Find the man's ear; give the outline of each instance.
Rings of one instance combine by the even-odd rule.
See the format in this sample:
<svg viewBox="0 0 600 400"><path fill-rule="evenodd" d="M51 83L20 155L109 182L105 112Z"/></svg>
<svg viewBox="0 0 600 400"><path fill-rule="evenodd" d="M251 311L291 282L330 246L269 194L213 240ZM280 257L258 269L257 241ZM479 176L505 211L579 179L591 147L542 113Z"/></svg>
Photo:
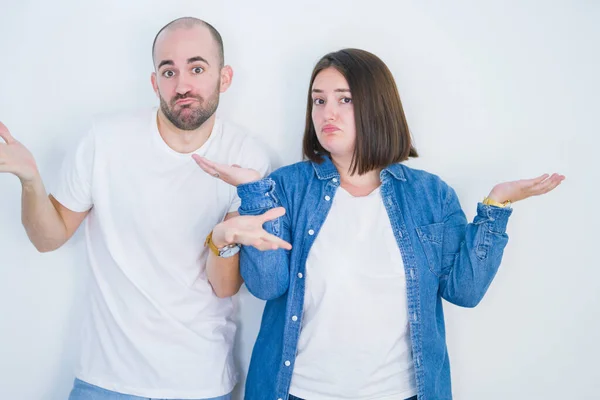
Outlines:
<svg viewBox="0 0 600 400"><path fill-rule="evenodd" d="M151 83L154 91L158 98L159 96L160 98L159 94L157 82L157 76L156 72L153 72L151 75Z"/></svg>
<svg viewBox="0 0 600 400"><path fill-rule="evenodd" d="M221 68L221 77L220 92L223 93L230 87L233 77L233 70L230 65L225 65L225 66Z"/></svg>

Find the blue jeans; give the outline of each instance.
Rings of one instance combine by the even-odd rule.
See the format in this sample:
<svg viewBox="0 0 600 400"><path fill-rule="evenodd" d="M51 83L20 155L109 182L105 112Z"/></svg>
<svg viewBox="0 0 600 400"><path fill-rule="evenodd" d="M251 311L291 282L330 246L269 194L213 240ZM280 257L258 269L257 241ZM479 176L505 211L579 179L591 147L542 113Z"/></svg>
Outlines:
<svg viewBox="0 0 600 400"><path fill-rule="evenodd" d="M68 400L159 400L157 399L153 399L131 395L123 394L107 390L97 386L88 383L78 379L75 379L74 386L71 392ZM223 396L207 399L197 399L200 400L231 400L231 393Z"/></svg>
<svg viewBox="0 0 600 400"><path fill-rule="evenodd" d="M304 400L302 399L297 397L290 394L288 398L288 400ZM417 400L417 396L414 396L408 399L405 400Z"/></svg>

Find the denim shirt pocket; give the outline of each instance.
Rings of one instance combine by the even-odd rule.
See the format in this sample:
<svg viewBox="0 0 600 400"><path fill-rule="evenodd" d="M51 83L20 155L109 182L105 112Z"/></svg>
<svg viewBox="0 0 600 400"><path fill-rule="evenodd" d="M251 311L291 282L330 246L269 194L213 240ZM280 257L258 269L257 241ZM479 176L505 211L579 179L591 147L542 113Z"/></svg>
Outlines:
<svg viewBox="0 0 600 400"><path fill-rule="evenodd" d="M444 254L443 251L444 227L444 223L432 223L434 224L423 225L416 228L417 233L424 251L429 269L436 276L440 278L448 274L454 263L457 254L452 253Z"/></svg>

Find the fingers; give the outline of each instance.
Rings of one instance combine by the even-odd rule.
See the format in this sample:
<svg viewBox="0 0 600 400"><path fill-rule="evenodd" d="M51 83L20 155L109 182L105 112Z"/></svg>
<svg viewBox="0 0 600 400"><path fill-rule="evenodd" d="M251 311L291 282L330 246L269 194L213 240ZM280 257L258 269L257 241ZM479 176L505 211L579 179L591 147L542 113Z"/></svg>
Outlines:
<svg viewBox="0 0 600 400"><path fill-rule="evenodd" d="M0 123L0 137L7 143L5 144L10 144L16 141L12 136L9 131L7 127L1 122Z"/></svg>
<svg viewBox="0 0 600 400"><path fill-rule="evenodd" d="M292 245L282 239L263 230L261 234L260 238L254 240L250 245L262 251L282 249L288 250L292 250Z"/></svg>
<svg viewBox="0 0 600 400"><path fill-rule="evenodd" d="M234 237L229 241L239 243L248 246L252 246L262 251L269 250L275 250L280 249L291 250L292 245L275 235L271 234L262 228L263 224L268 221L279 217L285 214L285 210L282 206L268 211L262 215L252 216L240 216L231 218L222 224L231 225L231 232L235 232Z"/></svg>
<svg viewBox="0 0 600 400"><path fill-rule="evenodd" d="M547 193L556 188L565 178L565 176L555 173L550 176L547 174L545 174L546 178L542 181L535 184L531 189L531 195L539 195Z"/></svg>
<svg viewBox="0 0 600 400"><path fill-rule="evenodd" d="M262 222L263 223L276 219L284 215L285 215L286 211L285 208L281 207L276 207L266 212L261 216Z"/></svg>
<svg viewBox="0 0 600 400"><path fill-rule="evenodd" d="M211 161L203 157L193 154L192 157L200 167L202 169L207 173L216 178L219 178L227 183L232 184L230 171L231 167Z"/></svg>
<svg viewBox="0 0 600 400"><path fill-rule="evenodd" d="M292 246L291 244L276 236L269 233L265 231L264 235L261 238L262 240L271 246L271 249L276 250L274 249L282 248L287 250L291 250Z"/></svg>
<svg viewBox="0 0 600 400"><path fill-rule="evenodd" d="M541 194L544 194L549 192L557 187L565 178L565 176L556 173L546 180L544 187Z"/></svg>
<svg viewBox="0 0 600 400"><path fill-rule="evenodd" d="M536 178L530 179L528 180L531 185L536 185L541 183L545 181L549 176L548 174L544 174Z"/></svg>
<svg viewBox="0 0 600 400"><path fill-rule="evenodd" d="M213 176L217 177L220 175L215 167L214 163L196 154L193 154L192 157L201 169L207 173Z"/></svg>
<svg viewBox="0 0 600 400"><path fill-rule="evenodd" d="M270 234L265 231L263 231L259 237L250 238L246 235L242 238L238 237L237 242L245 246L250 246L254 247L259 250L263 251L280 249L291 250L292 245L276 236Z"/></svg>

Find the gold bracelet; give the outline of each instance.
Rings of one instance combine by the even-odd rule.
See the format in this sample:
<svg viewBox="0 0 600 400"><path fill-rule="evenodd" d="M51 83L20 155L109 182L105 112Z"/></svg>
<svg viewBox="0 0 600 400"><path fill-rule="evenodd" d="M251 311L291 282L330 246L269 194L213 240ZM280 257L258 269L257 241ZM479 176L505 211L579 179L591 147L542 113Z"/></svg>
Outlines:
<svg viewBox="0 0 600 400"><path fill-rule="evenodd" d="M483 200L482 203L485 205L489 205L498 207L503 208L510 206L511 202L510 200L506 200L506 201L501 203L494 200L486 196Z"/></svg>

